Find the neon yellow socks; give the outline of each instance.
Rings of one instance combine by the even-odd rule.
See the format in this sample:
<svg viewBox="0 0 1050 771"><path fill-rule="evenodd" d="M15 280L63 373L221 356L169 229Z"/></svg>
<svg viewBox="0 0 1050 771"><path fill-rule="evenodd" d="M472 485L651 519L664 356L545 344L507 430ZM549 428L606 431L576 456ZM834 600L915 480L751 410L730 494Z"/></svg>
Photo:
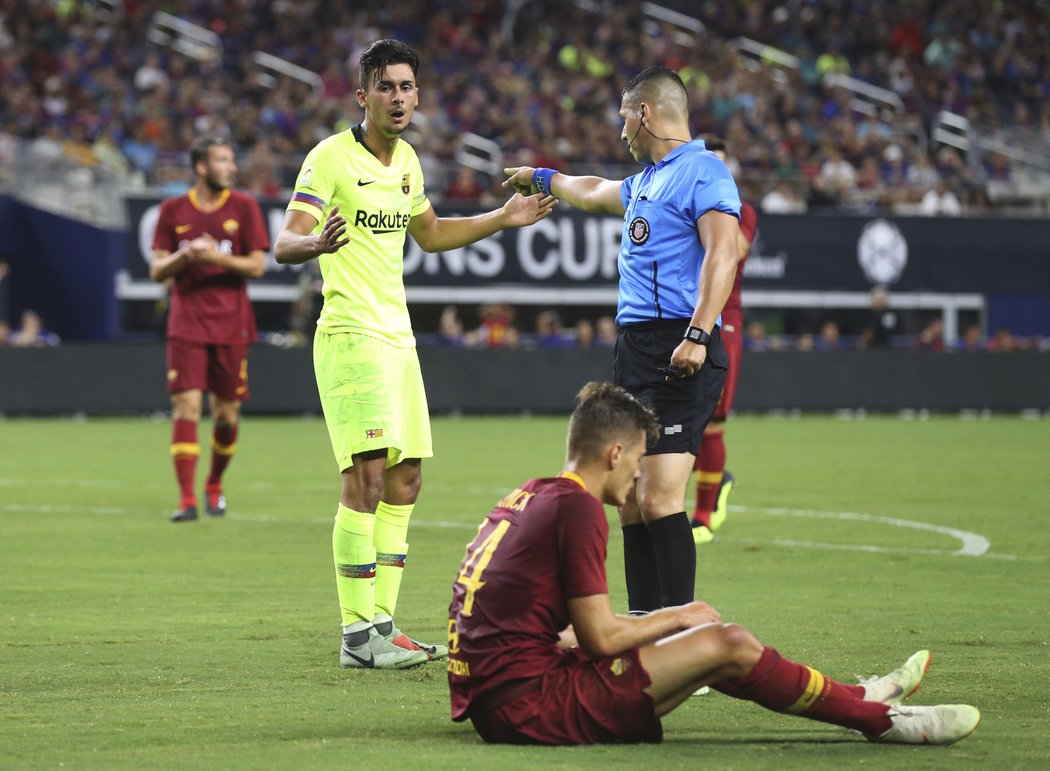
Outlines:
<svg viewBox="0 0 1050 771"><path fill-rule="evenodd" d="M409 521L415 505L393 505L380 500L375 515L374 540L374 551L376 564L375 599L375 615L393 617L395 611L408 549L406 541Z"/></svg>
<svg viewBox="0 0 1050 771"><path fill-rule="evenodd" d="M336 515L332 538L337 587L343 625L347 626L360 621L371 622L374 614L376 595L376 549L373 543L376 515L355 511L340 504Z"/></svg>

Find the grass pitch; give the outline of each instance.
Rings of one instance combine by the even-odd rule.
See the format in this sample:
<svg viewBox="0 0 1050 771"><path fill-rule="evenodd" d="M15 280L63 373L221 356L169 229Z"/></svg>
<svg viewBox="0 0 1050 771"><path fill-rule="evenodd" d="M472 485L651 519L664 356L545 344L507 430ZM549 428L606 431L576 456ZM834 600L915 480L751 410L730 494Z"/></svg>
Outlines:
<svg viewBox="0 0 1050 771"><path fill-rule="evenodd" d="M929 646L936 658L915 703L969 702L985 714L978 734L951 748L874 746L840 729L763 710L716 694L692 700L665 719L664 745L558 749L486 747L467 725L450 723L444 671L439 664L403 673L342 671L336 662L340 636L329 541L339 485L322 421L247 417L226 485L230 516L174 526L166 518L176 501L166 422L122 420L2 422L0 438L0 766L15 768L633 768L742 768L1045 768L1050 766L1050 601L1047 516L1050 421L869 418L865 420L735 418L728 431L730 466L738 480L729 522L700 556L697 594L783 652L840 679L889 671L915 650ZM484 514L502 494L526 478L558 472L563 450L564 418L436 420L436 458L424 464L424 486L410 535L411 551L398 614L400 626L421 639L442 639L451 583L465 546ZM624 607L621 543L613 527L608 571L614 604Z"/></svg>

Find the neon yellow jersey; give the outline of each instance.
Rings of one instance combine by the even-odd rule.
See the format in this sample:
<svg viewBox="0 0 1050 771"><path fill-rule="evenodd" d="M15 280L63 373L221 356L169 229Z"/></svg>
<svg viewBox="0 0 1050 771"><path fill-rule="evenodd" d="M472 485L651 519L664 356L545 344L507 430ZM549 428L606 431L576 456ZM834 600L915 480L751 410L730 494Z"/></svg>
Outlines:
<svg viewBox="0 0 1050 771"><path fill-rule="evenodd" d="M327 332L353 332L377 337L399 347L412 347L415 343L408 312L403 276L404 246L409 220L431 207L425 194L422 170L414 149L402 139L396 143L390 166L384 166L364 143L360 125L321 141L306 157L287 209L305 212L318 219L317 233L334 205L338 205L347 225L348 243L334 253L320 255L319 261L323 282L323 305L317 327Z"/></svg>

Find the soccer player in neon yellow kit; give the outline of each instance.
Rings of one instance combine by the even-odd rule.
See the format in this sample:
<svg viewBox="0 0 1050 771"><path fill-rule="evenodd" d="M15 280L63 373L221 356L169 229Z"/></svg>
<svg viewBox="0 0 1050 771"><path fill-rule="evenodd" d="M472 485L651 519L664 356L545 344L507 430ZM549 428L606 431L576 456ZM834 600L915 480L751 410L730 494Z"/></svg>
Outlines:
<svg viewBox="0 0 1050 771"><path fill-rule="evenodd" d="M321 141L306 157L274 249L277 262L296 265L318 257L323 279L323 305L314 340L314 366L326 422L342 478L342 490L333 533L333 549L343 626L342 667L402 669L447 656L447 647L414 641L400 631L393 619L407 550L408 523L421 486L421 458L432 456L429 414L407 306L403 277L403 253L406 230L425 251L436 252L462 247L505 229L533 224L550 214L556 200L548 195L512 196L501 209L468 218L438 218L425 194L422 170L413 148L399 137L409 124L418 102L418 54L399 40L379 40L361 56L358 101L366 113L361 124Z"/></svg>

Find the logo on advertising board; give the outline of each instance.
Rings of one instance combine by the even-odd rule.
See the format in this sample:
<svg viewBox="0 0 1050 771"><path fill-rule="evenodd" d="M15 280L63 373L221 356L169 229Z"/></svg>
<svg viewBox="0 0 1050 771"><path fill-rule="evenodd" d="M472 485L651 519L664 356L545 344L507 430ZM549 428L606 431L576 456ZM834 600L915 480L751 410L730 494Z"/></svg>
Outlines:
<svg viewBox="0 0 1050 771"><path fill-rule="evenodd" d="M908 256L908 247L906 239L895 224L885 219L877 219L865 224L858 241L857 254L858 262L867 279L874 284L890 285L899 280L907 264Z"/></svg>

